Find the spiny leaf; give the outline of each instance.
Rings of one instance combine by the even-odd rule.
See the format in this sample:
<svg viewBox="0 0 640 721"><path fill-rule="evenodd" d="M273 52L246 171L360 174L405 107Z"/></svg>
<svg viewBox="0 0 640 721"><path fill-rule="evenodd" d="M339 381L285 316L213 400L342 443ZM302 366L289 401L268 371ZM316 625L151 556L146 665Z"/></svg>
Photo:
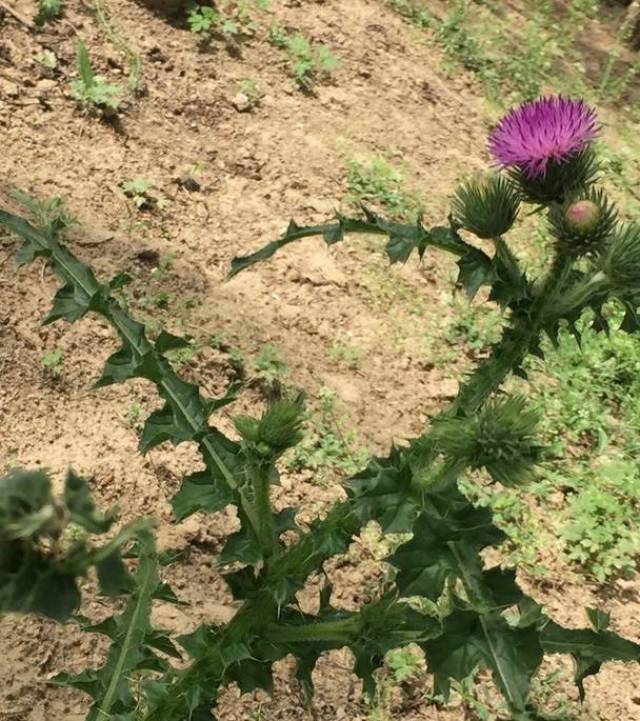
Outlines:
<svg viewBox="0 0 640 721"><path fill-rule="evenodd" d="M411 527L419 511L419 501L411 492L413 473L400 451L394 449L387 459L373 458L366 469L352 478L349 482L353 510L362 524L372 519L378 521L385 532L407 532Z"/></svg>
<svg viewBox="0 0 640 721"><path fill-rule="evenodd" d="M495 273L492 261L488 256L478 249L471 248L459 259L458 263L459 271L458 282L465 290L470 299L474 297L481 286L491 284L495 277Z"/></svg>
<svg viewBox="0 0 640 721"><path fill-rule="evenodd" d="M139 559L130 598L122 614L108 622L103 622L96 630L109 636L113 641L105 664L99 669L83 671L80 675L60 674L51 681L55 684L73 686L91 695L94 701L86 721L97 721L105 716L111 718L115 714L131 714L138 704L133 693L134 673L144 670L164 671L167 665L151 651L151 647L157 648L159 643L166 648L166 642L150 625L151 610L153 595L160 582L158 574L158 558L152 534L145 530L138 535Z"/></svg>
<svg viewBox="0 0 640 721"><path fill-rule="evenodd" d="M73 541L63 552L51 553L51 542L63 538L69 520L92 533L104 533L112 527L113 517L99 513L91 500L87 484L72 472L68 475L64 495L59 501L52 497L50 479L42 472L15 471L0 480L0 610L40 614L62 621L68 619L80 604L78 578L84 576L90 568L95 566L102 591L110 595L121 593L128 587L129 578L119 552L140 526L125 527L103 546L90 546L86 537Z"/></svg>
<svg viewBox="0 0 640 721"><path fill-rule="evenodd" d="M583 682L585 678L598 672L602 663L607 661L640 662L640 645L622 638L614 633L606 630L574 629L565 629L551 620L547 619L543 623L540 630L540 640L546 653L571 654L576 662L576 669L575 680L579 690L581 698L584 698L584 691ZM600 623L605 619L599 618Z"/></svg>
<svg viewBox="0 0 640 721"><path fill-rule="evenodd" d="M415 522L412 539L399 547L389 560L398 569L397 584L400 591L404 596L420 595L435 601L439 598L449 577L461 577L466 573L454 546L459 545L477 552L489 545L497 545L505 539L505 534L493 525L490 511L485 508L474 508L453 484L449 484L440 488L436 486L427 490L425 497L426 508Z"/></svg>
<svg viewBox="0 0 640 721"><path fill-rule="evenodd" d="M183 341L166 333L160 336L155 347L146 338L143 325L132 319L109 294L109 288L98 283L91 269L58 243L55 238L38 230L22 219L4 211L0 211L0 223L23 238L22 259L31 259L39 255L48 256L54 270L65 281L64 292L65 303L71 295L108 320L116 329L122 341L122 348L108 359L102 376L97 385L102 386L142 376L155 383L166 402L164 408L151 415L145 426L141 441L142 448L146 450L167 439L175 443L191 440L198 442L212 484L221 486L209 495L209 504L213 495L219 501L232 499L240 506L243 500L238 497L237 482L234 478L235 467L229 464L233 454L229 447L236 448L233 443L207 426L208 416L216 409L229 402L234 396L236 385L221 399L204 399L196 386L180 379L161 352L180 346ZM73 319L81 312L79 305L59 307L56 315ZM187 505L194 507L193 496Z"/></svg>
<svg viewBox="0 0 640 721"><path fill-rule="evenodd" d="M407 260L412 250L416 248L421 258L429 245L434 246L457 255L463 255L472 248L453 229L439 226L427 230L419 224L402 224L385 220L363 206L364 218L349 218L339 215L337 222L311 226L300 226L292 220L284 236L267 244L257 251L245 256L238 256L232 260L229 278L255 264L269 259L279 250L290 243L312 236L322 236L328 245L343 241L346 233L364 233L386 235L389 239L386 250L391 262L403 262ZM475 252L484 255L481 250Z"/></svg>
<svg viewBox="0 0 640 721"><path fill-rule="evenodd" d="M494 680L508 701L511 709L521 712L526 711L530 677L542 661L542 650L534 628L511 628L499 614L479 614L475 611L457 610L444 619L443 634L422 644L430 670L434 673L438 689L448 696L450 686L449 679L461 681L471 675L479 666L492 670Z"/></svg>

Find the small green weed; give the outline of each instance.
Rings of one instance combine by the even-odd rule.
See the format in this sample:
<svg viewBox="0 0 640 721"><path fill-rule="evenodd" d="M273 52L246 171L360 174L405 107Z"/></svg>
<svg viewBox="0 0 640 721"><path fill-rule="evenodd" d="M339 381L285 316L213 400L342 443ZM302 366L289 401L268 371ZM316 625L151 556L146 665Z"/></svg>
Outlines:
<svg viewBox="0 0 640 721"><path fill-rule="evenodd" d="M331 345L328 352L329 358L335 363L346 366L353 370L357 369L364 356L364 351L362 347L345 340L337 339Z"/></svg>
<svg viewBox="0 0 640 721"><path fill-rule="evenodd" d="M487 352L489 348L499 337L503 322L499 315L490 307L478 305L470 305L461 301L454 301L455 312L451 323L446 331L445 338L448 343L457 347L461 345L475 357ZM465 313L459 312L464 304L466 309Z"/></svg>
<svg viewBox="0 0 640 721"><path fill-rule="evenodd" d="M268 0L218 0L215 8L192 0L186 6L186 20L190 30L199 36L203 44L208 44L216 33L228 41L236 39L243 34L253 34L258 26L253 16L254 9L263 10L268 7Z"/></svg>
<svg viewBox="0 0 640 721"><path fill-rule="evenodd" d="M278 393L289 371L288 365L282 356L281 350L275 344L265 344L255 358L251 364L251 374L252 380L262 386L268 394L274 393Z"/></svg>
<svg viewBox="0 0 640 721"><path fill-rule="evenodd" d="M166 352L166 355L174 369L178 371L193 361L203 347L203 344L199 343L193 343L187 347L177 349Z"/></svg>
<svg viewBox="0 0 640 721"><path fill-rule="evenodd" d="M56 379L60 378L62 374L62 368L64 353L62 349L57 349L45 351L42 356L41 363L45 374L51 378Z"/></svg>
<svg viewBox="0 0 640 721"><path fill-rule="evenodd" d="M126 196L132 199L138 209L153 208L163 209L169 204L169 200L162 194L154 191L151 182L143 177L136 177L121 184L121 189Z"/></svg>
<svg viewBox="0 0 640 721"><path fill-rule="evenodd" d="M240 81L239 86L240 92L246 96L248 103L248 108L254 108L259 104L261 95L258 84L252 79L248 78Z"/></svg>
<svg viewBox="0 0 640 721"><path fill-rule="evenodd" d="M79 225L78 219L67 208L63 199L58 196L42 199L34 198L16 188L11 194L14 199L23 205L32 221L50 235L56 236L64 230Z"/></svg>
<svg viewBox="0 0 640 721"><path fill-rule="evenodd" d="M134 402L129 405L126 416L127 424L138 433L143 429L146 413L146 409L141 404Z"/></svg>
<svg viewBox="0 0 640 721"><path fill-rule="evenodd" d="M338 415L337 410L338 395L331 389L323 386L318 393L319 408L317 412L309 415L307 429L301 442L291 450L286 460L288 467L294 470L311 470L317 472L316 481L321 484L329 484L337 478L354 473L365 465L370 456L369 451L359 445L357 433L353 431L343 431L346 419Z"/></svg>
<svg viewBox="0 0 640 721"><path fill-rule="evenodd" d="M602 582L613 576L631 575L637 570L637 560L640 556L640 537L638 533L640 526L640 475L636 464L629 461L607 459L604 463L593 469L583 468L585 475L582 480L582 487L570 502L568 512L569 520L561 531L567 557L581 565Z"/></svg>
<svg viewBox="0 0 640 721"><path fill-rule="evenodd" d="M38 0L37 12L34 21L37 25L42 26L57 19L62 13L62 0Z"/></svg>
<svg viewBox="0 0 640 721"><path fill-rule="evenodd" d="M427 8L426 0L389 0L389 5L413 24L421 28L430 28L434 26L435 20L433 16Z"/></svg>
<svg viewBox="0 0 640 721"><path fill-rule="evenodd" d="M58 59L56 55L52 50L45 49L35 55L34 56L34 61L40 66L40 70L43 75L51 76L58 66Z"/></svg>
<svg viewBox="0 0 640 721"><path fill-rule="evenodd" d="M396 684L400 684L416 677L421 671L420 657L414 647L409 646L395 649L385 655L385 664L390 671Z"/></svg>
<svg viewBox="0 0 640 721"><path fill-rule="evenodd" d="M310 90L317 81L327 79L339 66L339 62L326 45L312 42L299 32L291 33L281 26L275 25L270 28L269 39L273 45L284 50L288 57L292 74L298 87L304 90Z"/></svg>
<svg viewBox="0 0 640 721"><path fill-rule="evenodd" d="M405 177L402 172L381 155L377 155L368 161L361 161L352 159L347 162L347 185L349 193L348 200L354 204L371 205L375 208L382 208L395 219L402 219L415 220L422 212L423 208L422 201L418 194L407 189Z"/></svg>
<svg viewBox="0 0 640 721"><path fill-rule="evenodd" d="M118 85L110 84L101 76L94 73L85 43L79 42L77 48L77 65L79 77L71 83L71 91L74 98L87 108L99 109L105 116L113 115L119 108L122 91Z"/></svg>

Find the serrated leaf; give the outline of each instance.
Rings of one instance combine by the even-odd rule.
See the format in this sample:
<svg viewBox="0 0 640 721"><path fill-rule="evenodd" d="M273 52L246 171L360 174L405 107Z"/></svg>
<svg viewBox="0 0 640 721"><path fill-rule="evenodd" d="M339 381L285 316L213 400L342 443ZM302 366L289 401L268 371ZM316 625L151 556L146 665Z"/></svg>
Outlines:
<svg viewBox="0 0 640 721"><path fill-rule="evenodd" d="M472 562L467 558L461 559L456 547L464 547L472 556L488 545L497 545L505 539L505 534L493 525L489 509L473 507L453 484L441 488L432 488L427 491L424 502L428 505L415 522L412 539L399 547L389 560L398 569L397 582L399 591L405 596L419 595L436 602L442 593L449 577L464 577L470 570L463 564ZM473 560L473 573L479 571L479 561ZM503 580L507 589L512 590L506 575ZM488 582L498 580L494 572Z"/></svg>
<svg viewBox="0 0 640 721"><path fill-rule="evenodd" d="M147 419L144 425L140 441L140 450L144 454L154 447L165 441L170 440L174 445L194 439L205 430L205 424L207 419L204 414L204 405L198 386L175 377L171 394L164 385L159 393L168 400L161 410L152 413ZM179 395L180 400L179 413L173 401L174 395Z"/></svg>
<svg viewBox="0 0 640 721"><path fill-rule="evenodd" d="M385 247L386 253L391 263L406 262L413 250L417 248L421 258L426 248L426 235L422 228L418 226L409 226L392 223L387 223L385 227L389 235L389 239Z"/></svg>
<svg viewBox="0 0 640 721"><path fill-rule="evenodd" d="M240 530L228 536L224 547L220 555L219 562L225 564L236 562L240 562L249 565L256 565L262 558L262 548L251 528L244 524Z"/></svg>
<svg viewBox="0 0 640 721"><path fill-rule="evenodd" d="M322 236L328 245L343 241L346 233L368 233L388 236L390 240L386 247L388 256L395 262L406 260L413 248L417 248L421 258L426 248L431 245L461 256L473 247L463 241L454 228L438 226L428 230L417 224L403 224L387 221L380 217L364 206L362 208L365 218L349 218L338 215L338 222L312 226L300 226L293 221L282 237L267 244L254 253L237 257L232 260L229 278L257 263L270 259L278 250L292 242L314 236Z"/></svg>
<svg viewBox="0 0 640 721"><path fill-rule="evenodd" d="M383 531L393 533L409 531L419 511L418 501L411 491L413 477L411 468L398 451L394 451L388 459L373 458L365 470L350 479L349 484L354 512L362 524L373 518L380 523Z"/></svg>
<svg viewBox="0 0 640 721"><path fill-rule="evenodd" d="M151 608L153 595L160 581L158 575L158 560L153 537L148 531L140 531L138 535L138 565L130 598L122 614L111 622L101 624L99 631L108 634L113 641L105 664L99 669L82 672L78 677L63 673L52 681L59 685L72 685L90 694L95 699L86 721L96 721L103 717L111 717L116 714L127 715L135 710L137 703L131 689L135 672L143 670L163 671L167 665L147 647L159 643L160 637L150 626Z"/></svg>
<svg viewBox="0 0 640 721"><path fill-rule="evenodd" d="M174 335L162 329L155 343L155 348L157 352L163 354L170 350L185 348L190 346L190 342L185 339Z"/></svg>
<svg viewBox="0 0 640 721"><path fill-rule="evenodd" d="M573 656L576 662L576 668L575 681L578 686L581 698L584 698L584 691L583 682L585 678L598 672L602 664L607 661L640 662L640 645L622 638L612 632L604 630L598 631L587 629L567 629L550 620L546 620L542 625L540 631L540 640L546 653L554 653L569 654Z"/></svg>
<svg viewBox="0 0 640 721"><path fill-rule="evenodd" d="M234 496L226 487L215 481L210 472L205 471L192 474L183 479L180 489L171 501L174 514L179 521L198 511L215 512L221 510L234 501Z"/></svg>
<svg viewBox="0 0 640 721"><path fill-rule="evenodd" d="M474 611L456 610L444 619L442 635L421 645L425 653L429 667L436 679L437 687L447 698L451 679L461 681L474 673L478 667L489 668L496 683L508 701L512 710L522 711L526 709L530 677L542 661L542 649L538 640L536 629L531 627L524 629L510 627L499 614L479 614Z"/></svg>
<svg viewBox="0 0 640 721"><path fill-rule="evenodd" d="M47 317L44 319L43 324L49 324L59 319L63 319L71 323L80 319L89 311L92 298L85 295L82 291L78 291L77 287L70 283L63 286L55 295L52 308Z"/></svg>
<svg viewBox="0 0 640 721"><path fill-rule="evenodd" d="M495 277L494 267L490 258L480 250L471 247L459 260L458 263L459 270L458 283L465 289L467 296L471 299L476 295L480 287L484 285L490 285L493 281Z"/></svg>
<svg viewBox="0 0 640 721"><path fill-rule="evenodd" d="M88 483L71 470L67 473L64 492L64 501L69 511L71 520L92 533L105 533L113 523L113 515L99 513L92 499Z"/></svg>

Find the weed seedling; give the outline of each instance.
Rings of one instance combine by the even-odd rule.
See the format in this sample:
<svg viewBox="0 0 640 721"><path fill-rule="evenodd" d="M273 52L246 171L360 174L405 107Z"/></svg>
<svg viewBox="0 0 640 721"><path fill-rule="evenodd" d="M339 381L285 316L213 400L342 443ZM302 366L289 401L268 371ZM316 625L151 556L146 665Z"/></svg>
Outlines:
<svg viewBox="0 0 640 721"><path fill-rule="evenodd" d="M317 81L327 79L339 66L339 62L326 45L319 43L313 43L300 33L290 33L281 26L275 25L270 28L269 35L270 40L273 45L285 51L288 57L290 68L296 83L300 89L310 90Z"/></svg>
<svg viewBox="0 0 640 721"><path fill-rule="evenodd" d="M63 349L52 349L44 352L41 359L41 363L46 376L52 379L59 379L62 374L62 366L64 355Z"/></svg>
<svg viewBox="0 0 640 721"><path fill-rule="evenodd" d="M169 201L163 194L153 191L152 183L144 177L139 177L123 182L121 186L122 191L127 197L131 198L138 209L147 209L155 207L159 209L163 209L168 205Z"/></svg>
<svg viewBox="0 0 640 721"><path fill-rule="evenodd" d="M381 155L377 155L368 161L361 161L353 159L347 161L347 185L349 192L348 200L355 205L371 206L378 209L384 209L393 219L415 220L422 212L422 202L418 194L407 189L403 173L385 158Z"/></svg>
<svg viewBox="0 0 640 721"><path fill-rule="evenodd" d="M279 395L281 391L285 379L289 372L289 366L282 357L281 351L275 344L265 344L252 362L251 376L254 383L261 387L266 396L271 397Z"/></svg>
<svg viewBox="0 0 640 721"><path fill-rule="evenodd" d="M244 79L239 84L240 91L247 99L247 105L249 109L256 107L259 104L261 95L259 88L255 80L251 79Z"/></svg>
<svg viewBox="0 0 640 721"><path fill-rule="evenodd" d="M88 52L84 43L79 42L77 49L77 65L79 77L71 83L71 91L74 98L87 108L99 109L106 117L115 114L119 108L122 91L118 85L110 84L100 75L94 74Z"/></svg>
<svg viewBox="0 0 640 721"><path fill-rule="evenodd" d="M34 21L37 25L42 26L57 19L62 13L62 0L38 0L38 11Z"/></svg>

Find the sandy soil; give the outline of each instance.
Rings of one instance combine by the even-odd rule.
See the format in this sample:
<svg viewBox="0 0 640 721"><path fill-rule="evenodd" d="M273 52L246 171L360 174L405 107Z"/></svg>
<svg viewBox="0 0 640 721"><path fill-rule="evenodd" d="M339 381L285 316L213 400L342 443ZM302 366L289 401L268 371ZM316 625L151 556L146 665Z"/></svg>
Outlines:
<svg viewBox="0 0 640 721"><path fill-rule="evenodd" d="M428 417L456 390L459 362L444 368L430 361L430 342L448 323L454 264L436 255L389 270L370 240L356 240L328 249L317 239L284 251L277 260L224 283L231 258L279 235L291 216L306 223L329 219L345 195L345 157L389 150L425 191L427 217L444 219L447 196L460 174L485 165L484 139L492 114L470 76L445 77L439 51L380 1L362 0L275 3L262 22L278 21L330 46L342 63L331 83L318 85L310 96L299 92L288 75L282 53L267 42L262 31L231 51L218 41L202 52L192 34L133 1L109 0L111 22L143 60L144 95L131 100L117 125L86 116L68 95L78 37L85 42L99 71L114 81L125 82L127 62L101 31L89 3L67 0L65 20L33 33L9 15L0 15L0 129L3 149L0 206L17 208L8 191L15 185L37 196L63 195L82 224L70 234L74 250L105 279L122 270L134 275L140 296L150 288L171 293L168 308L154 311L171 330L201 338L219 333L249 359L268 343L277 344L290 368L289 382L306 390L312 400L323 385L335 389L349 426L358 428L361 442L375 452L419 432ZM0 237L0 465L44 466L60 479L69 465L89 477L101 505L120 503L124 519L152 513L166 524L160 540L187 553L167 578L192 609L157 608L158 621L182 632L204 620L223 621L233 615L234 605L211 559L235 521L231 512L172 524L169 502L183 474L198 463L193 447L158 448L142 459L127 411L136 403L151 411L158 403L151 388L142 382L92 392L102 362L115 348L114 333L92 317L74 325L39 326L57 286L55 278L39 263L15 272L13 239ZM99 662L103 647L73 629L30 619L0 618L0 719L10 721L81 721L88 700L75 692L48 688L45 681L57 672ZM313 712L303 712L289 662L280 665L276 701L227 691L219 710L219 719L367 719L359 683L346 672L348 656L337 652L319 666ZM575 578L559 586L530 588L562 622L583 624L581 606L598 604L612 613L615 630L637 640L640 627L639 585L634 582L605 594ZM635 721L640 717L636 670L613 664L587 683L588 699L580 719ZM394 691L381 718L458 720L468 717L459 705L444 711L426 702L421 684ZM362 602L362 583L377 573L375 550L362 541L338 575L344 604ZM283 479L282 495L313 513L340 495L339 485L319 486L305 474ZM206 348L182 371L214 394L228 382L229 366L222 351ZM164 211L139 211L119 190L120 183L142 175L170 201ZM241 113L233 105L240 80L254 78L263 94L258 107ZM335 359L329 351L336 337L364 350L356 368ZM61 378L54 380L42 370L42 354L56 347L64 351ZM189 191L176 181L197 162L199 189ZM150 276L158 258L175 257L161 284ZM33 58L45 50L55 53L58 69L46 72ZM258 407L260 395L250 389L233 410ZM35 1L15 0L10 4L28 18L34 15ZM92 603L85 612L99 616L103 609ZM576 694L562 681L559 694Z"/></svg>

